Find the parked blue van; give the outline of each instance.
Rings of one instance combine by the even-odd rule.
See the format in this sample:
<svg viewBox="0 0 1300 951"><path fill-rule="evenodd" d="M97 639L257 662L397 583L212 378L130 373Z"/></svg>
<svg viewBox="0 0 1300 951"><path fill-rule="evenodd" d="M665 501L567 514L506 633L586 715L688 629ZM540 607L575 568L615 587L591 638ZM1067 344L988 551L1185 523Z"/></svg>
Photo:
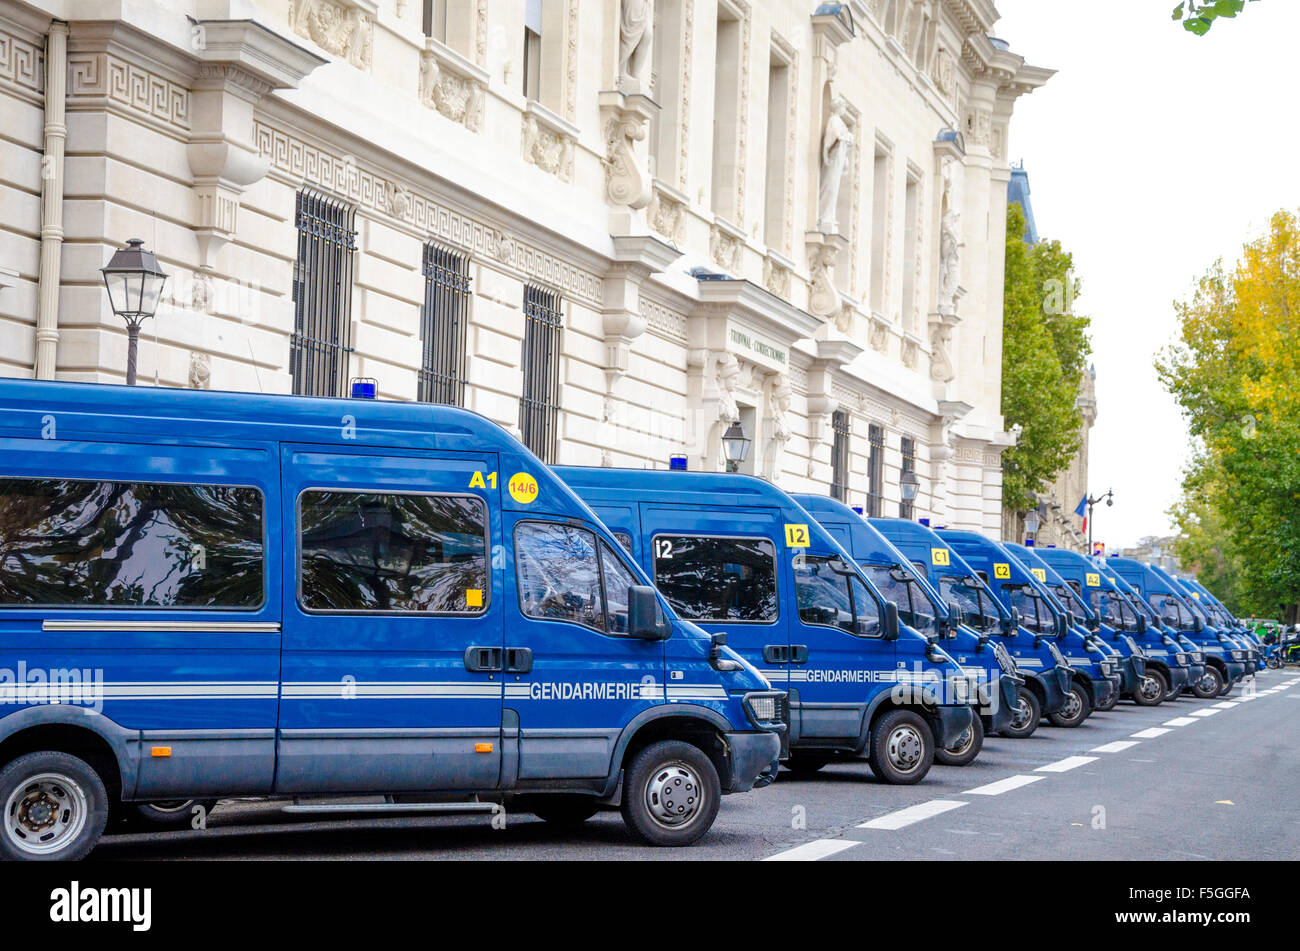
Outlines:
<svg viewBox="0 0 1300 951"><path fill-rule="evenodd" d="M790 709L790 769L809 773L840 757L865 757L879 780L897 785L919 782L931 768L935 747L952 748L973 723L966 682L958 665L942 648L898 622L898 607L883 598L834 539L786 493L762 479L737 474L598 468L556 467L555 471L598 515L640 562L674 610L715 634L762 671L775 687L788 690Z"/></svg>
<svg viewBox="0 0 1300 951"><path fill-rule="evenodd" d="M1109 700L1097 705L1095 709L1103 712L1114 708L1122 697L1132 697L1144 671L1144 661L1140 648L1130 640L1102 635L1100 619L1086 602L1052 567L1039 556L1038 549L1030 546L1007 543L1007 547L1053 597L1060 608L1066 613L1072 627L1086 642L1100 649L1114 663L1120 678L1118 690L1112 692Z"/></svg>
<svg viewBox="0 0 1300 951"><path fill-rule="evenodd" d="M79 858L93 849L111 810L184 799L435 793L510 805L562 823L578 823L618 795L627 827L645 842L673 846L697 841L712 825L722 793L746 791L774 778L786 699L745 662L678 617L592 512L518 441L476 413L435 405L0 380L0 669L10 673L0 717L0 800L5 810L0 855L25 859Z"/></svg>
<svg viewBox="0 0 1300 951"><path fill-rule="evenodd" d="M1205 615L1208 622L1225 634L1240 648L1249 652L1247 663L1248 669L1260 670L1264 668L1261 645L1249 630L1243 625L1207 590L1193 579L1185 578L1176 578L1184 593L1192 599L1195 606Z"/></svg>
<svg viewBox="0 0 1300 951"><path fill-rule="evenodd" d="M907 520L894 518L872 518L868 521L902 552L961 617L963 625L1003 646L1011 656L1024 683L1020 688L1011 724L1001 731L1001 735L1016 738L1027 738L1035 732L1043 716L1058 712L1062 708L1073 677L1070 667L1051 639L1031 633L1021 626L1018 612L1006 606L963 558L931 528Z"/></svg>
<svg viewBox="0 0 1300 951"><path fill-rule="evenodd" d="M1153 642L1153 638L1168 648L1169 656L1177 660L1176 653L1181 652L1188 662L1188 684L1183 692L1195 694L1195 686L1201 684L1207 688L1209 683L1206 679L1206 655L1203 649L1173 627L1166 625L1164 618L1153 609L1140 592L1120 575L1107 567L1104 557L1097 557L1092 560L1095 566L1126 600L1135 613L1145 618L1147 630L1141 643L1145 645L1152 644L1149 654L1158 654L1158 649ZM1166 702L1175 699L1177 695L1172 692L1165 697Z"/></svg>
<svg viewBox="0 0 1300 951"><path fill-rule="evenodd" d="M1038 554L1088 605L1098 620L1100 632L1114 642L1131 641L1141 653L1143 661L1138 683L1129 692L1138 705L1151 706L1177 698L1187 686L1193 669L1189 655L1173 638L1151 623L1140 607L1133 605L1108 573L1101 570L1084 555L1067 549L1038 549Z"/></svg>
<svg viewBox="0 0 1300 951"><path fill-rule="evenodd" d="M978 716L970 733L951 750L936 751L936 759L944 765L962 765L976 758L985 734L994 734L1009 727L1017 704L1019 689L1024 682L1016 671L1014 661L1000 644L990 642L990 634L978 634L962 624L960 614L952 611L920 571L862 515L837 500L821 496L795 494L793 498L819 522L860 565L879 591L898 606L901 620L923 636L942 639L945 650L954 657L971 678Z"/></svg>
<svg viewBox="0 0 1300 951"><path fill-rule="evenodd" d="M1160 617L1165 626L1176 630L1195 645L1197 650L1203 653L1206 669L1204 677L1192 684L1192 693L1203 699L1226 695L1245 676L1246 660L1243 652L1234 657L1235 646L1221 640L1217 631L1210 629L1193 609L1191 599L1186 597L1170 577L1156 567L1130 558L1108 556L1105 560L1106 569L1122 577L1139 592L1142 598Z"/></svg>
<svg viewBox="0 0 1300 951"><path fill-rule="evenodd" d="M945 530L939 533L983 578L1008 607L1017 609L1022 627L1054 644L1072 671L1071 683L1066 692L1065 705L1058 711L1048 715L1049 722L1059 727L1073 728L1082 724L1096 707L1106 705L1118 690L1119 680L1114 661L1069 626L1068 616L1037 578L1002 544L973 532Z"/></svg>

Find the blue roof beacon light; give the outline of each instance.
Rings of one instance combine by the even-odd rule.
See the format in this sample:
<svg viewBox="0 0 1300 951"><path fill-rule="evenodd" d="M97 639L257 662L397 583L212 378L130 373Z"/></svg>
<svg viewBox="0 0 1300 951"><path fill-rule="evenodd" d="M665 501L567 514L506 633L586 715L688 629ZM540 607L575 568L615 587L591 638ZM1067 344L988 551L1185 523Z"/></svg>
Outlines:
<svg viewBox="0 0 1300 951"><path fill-rule="evenodd" d="M672 471L688 471L688 465L687 456L684 454L672 454L669 459L669 469Z"/></svg>
<svg viewBox="0 0 1300 951"><path fill-rule="evenodd" d="M859 515L864 515L864 506L852 506L852 510Z"/></svg>
<svg viewBox="0 0 1300 951"><path fill-rule="evenodd" d="M919 524L925 527L930 528L930 518L926 517L919 518Z"/></svg>
<svg viewBox="0 0 1300 951"><path fill-rule="evenodd" d="M352 398L357 399L368 399L373 400L377 398L377 380L373 378L358 377L360 378L353 378L350 383L350 393Z"/></svg>

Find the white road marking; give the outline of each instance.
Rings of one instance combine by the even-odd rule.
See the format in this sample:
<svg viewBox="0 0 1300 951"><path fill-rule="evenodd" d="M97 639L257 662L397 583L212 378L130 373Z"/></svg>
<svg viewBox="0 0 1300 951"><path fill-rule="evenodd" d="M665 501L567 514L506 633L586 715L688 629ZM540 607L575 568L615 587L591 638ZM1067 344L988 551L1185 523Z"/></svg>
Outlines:
<svg viewBox="0 0 1300 951"><path fill-rule="evenodd" d="M838 853L863 843L854 840L836 839L820 839L796 847L766 858L762 861L815 861Z"/></svg>
<svg viewBox="0 0 1300 951"><path fill-rule="evenodd" d="M1194 717L1178 717L1164 723L1164 725L1168 727L1180 727L1196 723L1198 720Z"/></svg>
<svg viewBox="0 0 1300 951"><path fill-rule="evenodd" d="M1238 705L1240 701L1226 701L1214 705L1214 709L1231 709Z"/></svg>
<svg viewBox="0 0 1300 951"><path fill-rule="evenodd" d="M1036 772L1051 772L1056 773L1068 771L1075 768L1095 761L1099 757L1083 756L1071 756L1050 764L1045 765L1037 768Z"/></svg>
<svg viewBox="0 0 1300 951"><path fill-rule="evenodd" d="M1139 739L1148 739L1157 737L1173 731L1168 729L1157 727L1153 727L1141 731L1131 735L1133 737Z"/></svg>
<svg viewBox="0 0 1300 951"><path fill-rule="evenodd" d="M1045 778L1040 776L1017 775L965 791L963 795L972 795L995 796L1030 784Z"/></svg>
<svg viewBox="0 0 1300 951"><path fill-rule="evenodd" d="M943 800L932 800L932 801L908 807L858 825L858 828L896 830L969 804L963 801Z"/></svg>
<svg viewBox="0 0 1300 951"><path fill-rule="evenodd" d="M1112 753L1117 753L1138 745L1137 741L1116 741L1093 748L1091 752Z"/></svg>
<svg viewBox="0 0 1300 951"><path fill-rule="evenodd" d="M1215 715L1221 711L1211 708L1196 711L1191 714L1192 717L1203 718Z"/></svg>

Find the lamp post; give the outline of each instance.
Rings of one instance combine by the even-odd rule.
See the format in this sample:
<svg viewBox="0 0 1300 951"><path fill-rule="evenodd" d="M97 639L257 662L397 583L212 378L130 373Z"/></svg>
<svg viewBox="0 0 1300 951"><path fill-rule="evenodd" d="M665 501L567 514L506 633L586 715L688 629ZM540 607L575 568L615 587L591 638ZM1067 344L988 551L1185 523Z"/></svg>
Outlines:
<svg viewBox="0 0 1300 951"><path fill-rule="evenodd" d="M919 493L920 487L920 480L915 470L909 469L902 473L900 480L900 489L902 501L906 504L910 518L912 511L912 506Z"/></svg>
<svg viewBox="0 0 1300 951"><path fill-rule="evenodd" d="M1041 526L1041 519L1037 509L1031 509L1026 515L1024 520L1027 539L1027 543L1033 542Z"/></svg>
<svg viewBox="0 0 1300 951"><path fill-rule="evenodd" d="M1088 513L1088 554L1091 555L1093 548L1093 530L1094 526L1093 513L1093 509L1096 504L1104 500L1108 507L1113 506L1113 490L1108 489L1108 492L1103 496L1092 497L1090 494L1087 499Z"/></svg>
<svg viewBox="0 0 1300 951"><path fill-rule="evenodd" d="M751 439L746 436L740 422L736 421L731 424L722 437L723 447L726 463L726 471L730 473L738 472L740 466L747 458L751 443Z"/></svg>
<svg viewBox="0 0 1300 951"><path fill-rule="evenodd" d="M128 332L128 346L126 378L127 385L135 385L139 329L143 320L154 315L160 299L162 289L168 276L159 266L154 253L145 250L143 239L129 239L126 247L115 252L108 263L101 271L114 313L126 321Z"/></svg>

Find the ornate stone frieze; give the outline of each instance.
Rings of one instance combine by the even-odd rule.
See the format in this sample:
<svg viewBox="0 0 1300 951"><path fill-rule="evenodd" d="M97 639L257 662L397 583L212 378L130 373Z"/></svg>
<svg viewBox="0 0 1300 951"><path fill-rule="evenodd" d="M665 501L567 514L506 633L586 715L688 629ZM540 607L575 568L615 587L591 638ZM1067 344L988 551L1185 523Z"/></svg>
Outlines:
<svg viewBox="0 0 1300 951"><path fill-rule="evenodd" d="M374 0L289 0L289 21L292 29L299 35L310 40L326 51L360 69L369 70L373 59L373 34L377 7Z"/></svg>
<svg viewBox="0 0 1300 951"><path fill-rule="evenodd" d="M739 276L741 258L742 238L731 230L716 223L711 227L710 236L710 256L713 262L731 276Z"/></svg>
<svg viewBox="0 0 1300 951"><path fill-rule="evenodd" d="M681 243L685 237L685 226L687 210L685 198L665 188L660 184L654 187L648 213L650 226L653 230L671 241Z"/></svg>
<svg viewBox="0 0 1300 951"><path fill-rule="evenodd" d="M792 280L791 268L774 257L770 255L764 259L763 270L763 286L771 293L785 300L789 300L791 294Z"/></svg>
<svg viewBox="0 0 1300 951"><path fill-rule="evenodd" d="M486 71L472 64L435 40L429 38L421 55L419 87L421 102L474 133L481 131L488 76Z"/></svg>
<svg viewBox="0 0 1300 951"><path fill-rule="evenodd" d="M24 39L4 31L0 31L0 84L10 84L29 94L42 94L44 90L44 54L39 46Z"/></svg>
<svg viewBox="0 0 1300 951"><path fill-rule="evenodd" d="M190 93L185 87L107 52L76 51L68 54L68 107L75 109L85 100L106 100L109 105L125 108L158 124L187 133L191 127Z"/></svg>
<svg viewBox="0 0 1300 951"><path fill-rule="evenodd" d="M568 183L573 181L577 131L534 101L529 101L522 117L521 144L521 154L525 161L556 177L561 181Z"/></svg>

